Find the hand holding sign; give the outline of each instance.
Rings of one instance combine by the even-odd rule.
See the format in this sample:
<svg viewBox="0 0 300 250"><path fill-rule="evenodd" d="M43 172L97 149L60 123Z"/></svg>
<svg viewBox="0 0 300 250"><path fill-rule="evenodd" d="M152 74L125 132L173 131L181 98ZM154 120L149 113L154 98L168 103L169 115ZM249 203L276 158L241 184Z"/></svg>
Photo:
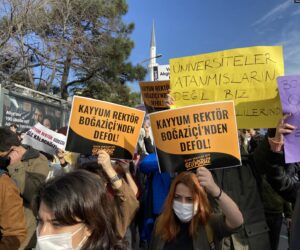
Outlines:
<svg viewBox="0 0 300 250"><path fill-rule="evenodd" d="M97 160L98 164L102 166L103 169L109 178L112 185L115 189L119 189L122 185L122 183L113 167L112 166L110 156L106 151L102 150L98 151L98 156Z"/></svg>
<svg viewBox="0 0 300 250"><path fill-rule="evenodd" d="M175 100L171 95L169 90L169 93L167 95L165 100L164 101L167 107L170 107L175 104L174 103Z"/></svg>
<svg viewBox="0 0 300 250"><path fill-rule="evenodd" d="M102 166L104 170L106 170L112 168L111 161L109 154L105 151L104 150L100 150L98 153L98 157L97 160L98 164Z"/></svg>
<svg viewBox="0 0 300 250"><path fill-rule="evenodd" d="M296 127L286 122L286 118L287 120L288 118L293 116L292 115L291 113L287 113L280 119L277 125L275 135L274 137L270 137L272 136L272 132L271 135L269 132L269 137L268 139L271 150L275 152L279 152L282 151L282 147L284 144L284 136L287 135L291 134L296 128Z"/></svg>
<svg viewBox="0 0 300 250"><path fill-rule="evenodd" d="M208 193L214 197L215 197L219 194L220 190L220 189L214 181L213 177L212 177L211 173L207 168L203 167L199 167L197 170L197 177L200 184L207 192Z"/></svg>
<svg viewBox="0 0 300 250"><path fill-rule="evenodd" d="M283 135L285 134L289 134L293 132L293 131L296 127L290 124L285 122L287 118L291 117L292 115L293 114L290 113L286 114L280 119L278 124L276 128L276 132L275 137L274 139L279 142L283 141Z"/></svg>

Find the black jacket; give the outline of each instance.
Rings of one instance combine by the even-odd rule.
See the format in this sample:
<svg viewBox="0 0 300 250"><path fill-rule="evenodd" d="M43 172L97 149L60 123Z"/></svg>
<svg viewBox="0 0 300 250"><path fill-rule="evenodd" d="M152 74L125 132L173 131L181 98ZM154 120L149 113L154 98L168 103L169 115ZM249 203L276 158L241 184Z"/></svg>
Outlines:
<svg viewBox="0 0 300 250"><path fill-rule="evenodd" d="M297 191L300 185L299 177L300 175L300 163L285 163L284 152L273 152L270 148L267 137L266 137L258 146L254 153L254 159L256 170L260 175L266 175L266 179L275 191L277 192L286 200L294 203L296 199Z"/></svg>
<svg viewBox="0 0 300 250"><path fill-rule="evenodd" d="M235 201L242 213L244 218L244 227L239 232L232 234L230 238L225 238L221 249L227 250L231 249L268 250L270 249L268 230L264 213L263 205L258 192L256 179L252 170L252 161L251 156L246 155L242 155L242 165L237 167L213 170L212 173L217 184Z"/></svg>
<svg viewBox="0 0 300 250"><path fill-rule="evenodd" d="M292 250L296 250L300 249L300 237L299 239L300 231L300 188L298 191L298 195L295 206L292 219L291 238L290 249Z"/></svg>

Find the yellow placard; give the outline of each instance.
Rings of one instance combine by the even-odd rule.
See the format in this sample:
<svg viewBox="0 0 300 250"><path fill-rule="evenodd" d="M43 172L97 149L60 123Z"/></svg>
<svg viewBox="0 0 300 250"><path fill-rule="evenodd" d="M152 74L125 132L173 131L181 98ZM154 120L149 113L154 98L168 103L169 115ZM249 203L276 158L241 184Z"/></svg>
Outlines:
<svg viewBox="0 0 300 250"><path fill-rule="evenodd" d="M166 106L165 101L169 92L170 86L170 82L169 80L167 81L159 81L141 82L139 83L145 107L146 107L147 113L150 113L158 111L165 109L168 109L168 106Z"/></svg>
<svg viewBox="0 0 300 250"><path fill-rule="evenodd" d="M102 149L107 151L111 156L113 158L132 159L142 124L145 112L132 108L98 100L78 96L74 96L70 118L66 149L75 152L89 154L96 154L98 150Z"/></svg>
<svg viewBox="0 0 300 250"><path fill-rule="evenodd" d="M206 166L212 168L222 168L232 166L240 165L240 155L234 106L233 101L226 101L192 106L154 113L150 115L151 126L157 151L160 167L162 171L175 172L192 169L197 167Z"/></svg>
<svg viewBox="0 0 300 250"><path fill-rule="evenodd" d="M284 66L282 48L281 46L259 46L254 47L234 49L180 58L170 59L170 65L171 79L170 77L171 95L175 98L175 107L180 107L200 103L229 100L233 100L236 108L237 123L239 128L262 128L275 127L282 114L280 101L277 86L276 77L284 75Z"/></svg>

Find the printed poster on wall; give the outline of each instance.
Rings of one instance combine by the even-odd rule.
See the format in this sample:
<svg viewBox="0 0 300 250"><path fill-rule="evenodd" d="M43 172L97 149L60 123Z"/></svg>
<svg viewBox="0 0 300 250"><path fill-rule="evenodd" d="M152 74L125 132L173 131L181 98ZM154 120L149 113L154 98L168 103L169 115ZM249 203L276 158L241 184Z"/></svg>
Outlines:
<svg viewBox="0 0 300 250"><path fill-rule="evenodd" d="M300 156L299 152L300 144L300 75L293 76L283 76L277 78L278 84L283 113L292 113L292 115L285 121L293 125L297 128L290 134L285 135L284 146L285 158L285 162L287 163L300 162Z"/></svg>
<svg viewBox="0 0 300 250"><path fill-rule="evenodd" d="M205 167L212 169L231 167L240 165L241 161L235 113L233 101L225 101L206 104L195 105L182 108L174 109L150 114L150 120L160 168L161 172L179 172L187 170L191 170L200 167Z"/></svg>
<svg viewBox="0 0 300 250"><path fill-rule="evenodd" d="M38 150L52 155L56 154L57 149L59 149L64 150L66 141L66 136L49 129L39 123L35 124L31 129L26 132L22 141L22 144L29 145Z"/></svg>
<svg viewBox="0 0 300 250"><path fill-rule="evenodd" d="M166 107L165 101L169 92L170 86L170 81L151 81L149 82L141 82L139 83L142 96L143 100L147 113L151 113L163 110L169 109L167 105Z"/></svg>
<svg viewBox="0 0 300 250"><path fill-rule="evenodd" d="M120 105L98 100L78 96L74 96L69 124L69 128L67 138L66 150L79 153L96 155L99 150L104 150L110 154L111 158L128 159L133 159L133 156L144 117L145 112L140 110Z"/></svg>
<svg viewBox="0 0 300 250"><path fill-rule="evenodd" d="M265 128L276 127L278 119L281 117L282 111L277 86L276 77L284 75L284 66L282 46L259 46L253 47L233 49L210 53L180 58L171 59L170 62L171 81L170 79L171 90L171 94L174 98L176 107L181 107L196 104L220 101L233 100L235 104L238 128Z"/></svg>
<svg viewBox="0 0 300 250"><path fill-rule="evenodd" d="M66 112L61 106L57 105L51 105L35 101L31 98L28 98L12 94L13 93L6 94L6 93L2 96L4 97L3 104L3 126L9 126L12 124L16 124L18 127L18 131L27 130L36 124L40 123L54 131L66 125L64 118L63 112Z"/></svg>

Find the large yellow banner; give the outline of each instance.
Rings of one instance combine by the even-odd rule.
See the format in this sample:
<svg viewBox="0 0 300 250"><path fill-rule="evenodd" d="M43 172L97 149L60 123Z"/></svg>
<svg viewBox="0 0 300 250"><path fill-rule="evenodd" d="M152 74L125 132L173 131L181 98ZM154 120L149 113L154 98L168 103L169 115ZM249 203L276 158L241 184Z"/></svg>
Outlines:
<svg viewBox="0 0 300 250"><path fill-rule="evenodd" d="M229 100L233 100L235 104L236 108L237 123L239 128L262 128L275 127L282 113L276 80L277 77L284 75L284 66L282 48L281 46L260 46L254 47L234 49L180 58L170 59L171 79L170 77L171 94L175 100L175 107L179 107L202 103Z"/></svg>

